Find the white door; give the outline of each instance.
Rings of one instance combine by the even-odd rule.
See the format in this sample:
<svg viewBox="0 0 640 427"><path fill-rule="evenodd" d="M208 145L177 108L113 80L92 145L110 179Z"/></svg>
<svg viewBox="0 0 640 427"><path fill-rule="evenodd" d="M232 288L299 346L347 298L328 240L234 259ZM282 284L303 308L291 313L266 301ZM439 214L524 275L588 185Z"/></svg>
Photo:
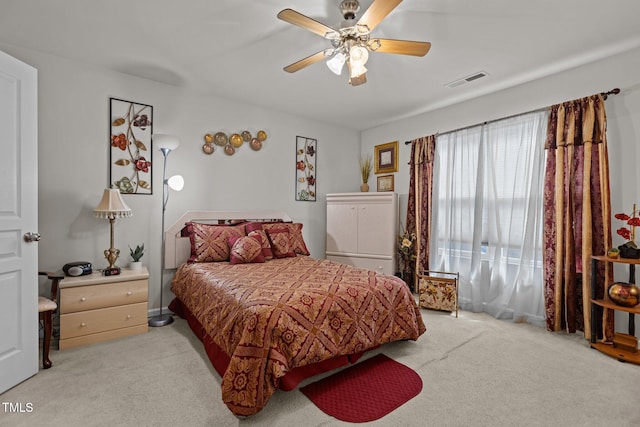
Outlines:
<svg viewBox="0 0 640 427"><path fill-rule="evenodd" d="M0 326L0 394L38 372L38 314L37 310L38 280L37 270L38 260L37 243L25 241L25 233L37 233L37 70L0 51Z"/></svg>

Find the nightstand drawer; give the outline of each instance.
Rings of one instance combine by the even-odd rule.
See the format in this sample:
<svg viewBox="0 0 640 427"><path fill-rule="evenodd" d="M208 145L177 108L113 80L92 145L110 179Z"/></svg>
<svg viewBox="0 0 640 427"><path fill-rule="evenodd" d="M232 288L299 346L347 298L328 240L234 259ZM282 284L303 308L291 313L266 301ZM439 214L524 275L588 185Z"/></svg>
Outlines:
<svg viewBox="0 0 640 427"><path fill-rule="evenodd" d="M148 284L146 279L139 280L93 285L64 288L60 290L60 313L62 314L102 308L143 302L147 301Z"/></svg>
<svg viewBox="0 0 640 427"><path fill-rule="evenodd" d="M146 325L147 321L147 302L133 304L65 314L60 315L60 339L62 340L74 337L97 333L112 330L126 328L139 325Z"/></svg>

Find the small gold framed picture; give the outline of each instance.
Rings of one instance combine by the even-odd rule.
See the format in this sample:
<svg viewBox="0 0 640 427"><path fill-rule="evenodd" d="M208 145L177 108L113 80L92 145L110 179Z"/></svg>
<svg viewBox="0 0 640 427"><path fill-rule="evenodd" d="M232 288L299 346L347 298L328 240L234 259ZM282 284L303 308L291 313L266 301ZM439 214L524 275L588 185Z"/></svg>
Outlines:
<svg viewBox="0 0 640 427"><path fill-rule="evenodd" d="M398 172L398 141L388 143L379 145L374 147L375 156L374 169L375 174Z"/></svg>
<svg viewBox="0 0 640 427"><path fill-rule="evenodd" d="M380 192L390 192L394 191L394 175L385 175L377 177L377 191Z"/></svg>

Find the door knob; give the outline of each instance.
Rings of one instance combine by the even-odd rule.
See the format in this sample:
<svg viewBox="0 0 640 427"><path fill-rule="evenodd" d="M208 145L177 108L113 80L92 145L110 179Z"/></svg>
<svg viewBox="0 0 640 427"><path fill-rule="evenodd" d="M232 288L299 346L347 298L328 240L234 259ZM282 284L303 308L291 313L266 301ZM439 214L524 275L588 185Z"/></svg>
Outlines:
<svg viewBox="0 0 640 427"><path fill-rule="evenodd" d="M38 233L26 232L23 237L26 242L36 242L41 240L41 235Z"/></svg>

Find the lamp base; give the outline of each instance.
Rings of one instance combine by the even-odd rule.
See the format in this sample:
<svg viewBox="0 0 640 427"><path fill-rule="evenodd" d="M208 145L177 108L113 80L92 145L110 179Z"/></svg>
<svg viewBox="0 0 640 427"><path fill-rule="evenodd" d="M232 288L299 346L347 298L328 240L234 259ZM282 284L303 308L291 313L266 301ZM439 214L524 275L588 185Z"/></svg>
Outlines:
<svg viewBox="0 0 640 427"><path fill-rule="evenodd" d="M155 316L149 319L148 324L149 326L154 327L161 327L172 323L174 319L171 315L165 314L167 315L161 315Z"/></svg>

